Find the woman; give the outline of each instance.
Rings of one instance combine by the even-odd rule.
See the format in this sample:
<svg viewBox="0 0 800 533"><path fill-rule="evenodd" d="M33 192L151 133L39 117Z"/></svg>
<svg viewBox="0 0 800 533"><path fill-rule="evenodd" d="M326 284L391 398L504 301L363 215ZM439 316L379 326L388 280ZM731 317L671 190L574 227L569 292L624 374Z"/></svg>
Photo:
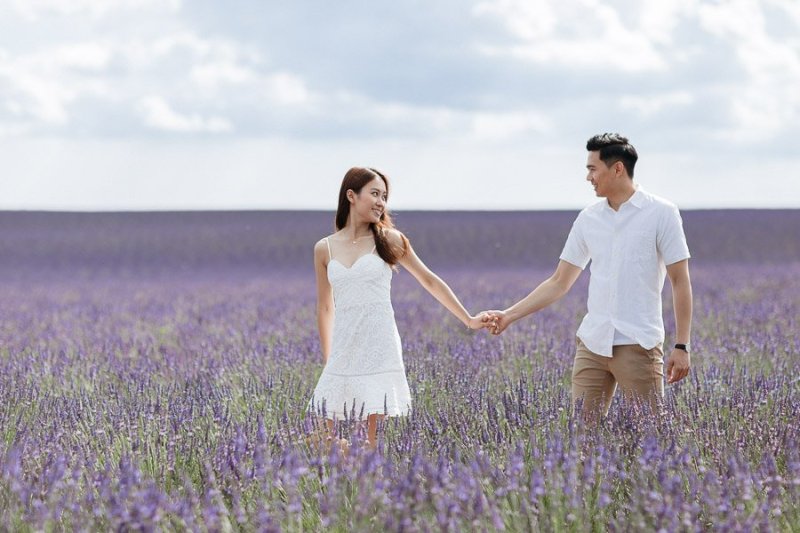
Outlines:
<svg viewBox="0 0 800 533"><path fill-rule="evenodd" d="M374 450L378 423L386 416L401 416L410 412L411 402L402 355L401 344L390 299L391 272L400 263L445 307L472 330L489 325L487 315L471 316L449 287L418 258L406 237L394 228L386 206L390 185L386 176L374 169L355 167L347 172L341 185L335 223L337 232L315 243L314 254L317 289L317 317L324 367L312 399L312 408L325 417L329 432L334 432L333 419L366 416L368 445Z"/></svg>

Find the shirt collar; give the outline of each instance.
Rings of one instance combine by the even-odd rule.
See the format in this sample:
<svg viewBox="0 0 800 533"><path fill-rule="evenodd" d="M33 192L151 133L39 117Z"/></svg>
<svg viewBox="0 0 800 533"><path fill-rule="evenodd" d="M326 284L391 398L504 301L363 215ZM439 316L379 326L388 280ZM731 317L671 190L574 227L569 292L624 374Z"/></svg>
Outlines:
<svg viewBox="0 0 800 533"><path fill-rule="evenodd" d="M634 193L623 205L630 203L636 208L641 209L644 207L646 198L646 193L642 187L636 184L636 189ZM607 198L603 203L606 210L610 211L614 211L609 204Z"/></svg>
<svg viewBox="0 0 800 533"><path fill-rule="evenodd" d="M636 190L629 200L629 202L639 209L643 208L645 203L646 195L645 191L641 187L637 185Z"/></svg>

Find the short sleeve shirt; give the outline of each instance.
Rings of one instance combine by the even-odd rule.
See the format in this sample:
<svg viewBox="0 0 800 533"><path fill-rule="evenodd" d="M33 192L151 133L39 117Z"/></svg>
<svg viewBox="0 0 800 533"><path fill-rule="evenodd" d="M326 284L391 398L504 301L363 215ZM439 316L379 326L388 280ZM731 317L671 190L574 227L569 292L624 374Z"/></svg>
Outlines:
<svg viewBox="0 0 800 533"><path fill-rule="evenodd" d="M611 357L616 332L649 350L664 340L661 294L666 274L666 266L690 258L679 211L674 204L638 188L631 198L615 211L603 200L584 209L575 220L561 255L561 259L583 269L591 262L588 303L588 312L578 329L578 336L593 353Z"/></svg>

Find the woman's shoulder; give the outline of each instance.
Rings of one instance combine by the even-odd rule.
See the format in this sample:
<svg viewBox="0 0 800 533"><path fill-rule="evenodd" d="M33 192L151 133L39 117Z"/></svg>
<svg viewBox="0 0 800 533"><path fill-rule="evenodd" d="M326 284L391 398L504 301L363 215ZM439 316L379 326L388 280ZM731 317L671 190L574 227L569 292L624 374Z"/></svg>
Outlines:
<svg viewBox="0 0 800 533"><path fill-rule="evenodd" d="M326 236L317 241L314 246L314 251L315 255L324 253L327 258L329 247L328 239L333 236Z"/></svg>

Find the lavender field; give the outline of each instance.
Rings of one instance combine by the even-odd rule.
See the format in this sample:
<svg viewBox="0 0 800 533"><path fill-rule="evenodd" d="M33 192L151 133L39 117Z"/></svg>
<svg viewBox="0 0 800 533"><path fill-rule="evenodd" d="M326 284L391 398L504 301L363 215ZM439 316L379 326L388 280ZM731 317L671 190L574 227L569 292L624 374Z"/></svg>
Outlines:
<svg viewBox="0 0 800 533"><path fill-rule="evenodd" d="M394 276L393 297L415 409L410 417L386 422L375 454L362 447L352 425L341 428L351 444L346 454L313 446L315 420L304 409L322 368L315 324L312 246L332 228L333 214L293 212L92 214L0 212L0 529L27 531L118 530L277 531L798 531L800 516L800 211L684 212L695 298L693 371L685 381L667 388L665 417L648 423L619 399L597 435L582 435L570 416L569 379L577 326L585 311L587 273L560 303L511 327L502 337L467 331L403 271ZM507 305L524 295L553 269L575 213L408 213L395 217L421 257L445 279L473 312ZM664 299L668 344L673 330L668 284Z"/></svg>

